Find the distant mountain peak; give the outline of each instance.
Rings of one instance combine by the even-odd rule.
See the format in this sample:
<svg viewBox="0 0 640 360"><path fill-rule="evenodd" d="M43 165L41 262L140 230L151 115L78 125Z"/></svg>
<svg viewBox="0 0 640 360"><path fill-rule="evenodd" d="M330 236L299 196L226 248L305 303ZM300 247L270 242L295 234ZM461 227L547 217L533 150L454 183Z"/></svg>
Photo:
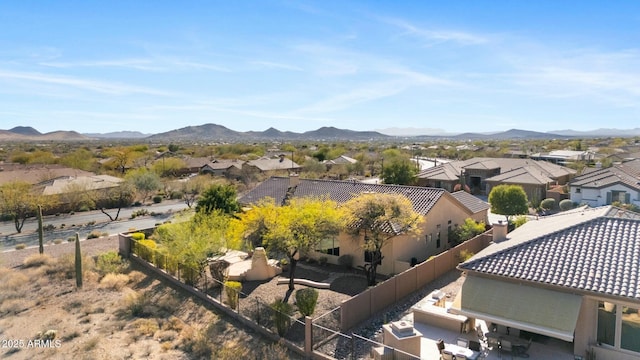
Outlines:
<svg viewBox="0 0 640 360"><path fill-rule="evenodd" d="M26 136L37 136L42 135L41 133L32 127L28 126L17 126L7 131L14 133Z"/></svg>

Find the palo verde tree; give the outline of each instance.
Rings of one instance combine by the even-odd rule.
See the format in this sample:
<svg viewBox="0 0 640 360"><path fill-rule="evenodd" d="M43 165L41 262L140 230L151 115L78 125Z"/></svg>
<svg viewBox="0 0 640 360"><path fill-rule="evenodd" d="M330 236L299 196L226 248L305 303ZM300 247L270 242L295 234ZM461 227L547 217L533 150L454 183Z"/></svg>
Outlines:
<svg viewBox="0 0 640 360"><path fill-rule="evenodd" d="M141 196L143 202L152 194L161 187L161 181L159 176L155 173L144 168L141 168L134 171L129 172L125 177L126 181L130 182Z"/></svg>
<svg viewBox="0 0 640 360"><path fill-rule="evenodd" d="M0 213L10 217L14 221L14 225L17 232L21 233L25 220L31 217L36 216L39 205L45 210L54 206L57 204L57 197L53 196L47 196L43 195L29 183L22 181L13 181L0 186Z"/></svg>
<svg viewBox="0 0 640 360"><path fill-rule="evenodd" d="M491 206L491 212L495 214L505 215L508 223L510 221L510 217L514 215L523 215L528 213L528 203L527 196L523 188L518 185L512 185L504 184L493 187L488 197L488 200Z"/></svg>
<svg viewBox="0 0 640 360"><path fill-rule="evenodd" d="M370 256L370 261L363 267L366 273L368 284L372 287L376 282L377 267L383 260L382 249L397 236L407 234L417 234L424 219L420 214L414 211L411 201L406 197L400 194L364 193L353 198L344 204L347 226L357 235L356 239L360 241L362 235L364 239L362 247Z"/></svg>
<svg viewBox="0 0 640 360"><path fill-rule="evenodd" d="M286 204L278 207L273 200L267 200L260 203L245 213L240 214L235 226L235 234L245 239L252 238L257 233L261 236L263 245L271 252L283 253L289 261L290 266L289 275L289 289L286 299L294 289L294 282L296 266L300 254L304 254L313 250L324 239L331 236L336 236L344 226L344 214L334 201L326 199L310 198L293 198Z"/></svg>

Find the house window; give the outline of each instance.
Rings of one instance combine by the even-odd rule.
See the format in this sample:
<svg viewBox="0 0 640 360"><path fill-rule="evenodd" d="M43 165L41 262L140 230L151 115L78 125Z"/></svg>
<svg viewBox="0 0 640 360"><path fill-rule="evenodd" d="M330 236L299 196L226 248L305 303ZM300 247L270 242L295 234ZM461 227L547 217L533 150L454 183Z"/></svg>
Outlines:
<svg viewBox="0 0 640 360"><path fill-rule="evenodd" d="M611 191L608 195L609 198L610 195L610 199L608 198L608 204L610 204L614 202L626 203L630 203L630 194L626 194L628 193L624 191Z"/></svg>
<svg viewBox="0 0 640 360"><path fill-rule="evenodd" d="M436 243L436 247L439 248L441 247L441 235L439 231L437 233Z"/></svg>
<svg viewBox="0 0 640 360"><path fill-rule="evenodd" d="M636 340L640 338L640 328L638 324L640 320L639 312L638 308L624 306L602 301L598 302L598 315L597 338L599 343L634 352L640 353L640 343Z"/></svg>
<svg viewBox="0 0 640 360"><path fill-rule="evenodd" d="M365 262L370 263L372 263L374 258L374 251L369 251L365 250L364 253L364 258ZM381 265L382 258L378 258L377 264L380 265Z"/></svg>
<svg viewBox="0 0 640 360"><path fill-rule="evenodd" d="M577 194L581 193L581 188L577 187L576 189L575 187L575 193L577 193Z"/></svg>
<svg viewBox="0 0 640 360"><path fill-rule="evenodd" d="M316 247L316 251L319 252L327 254L327 255L340 256L339 240L333 239L335 238L331 238L329 239L325 239L320 242Z"/></svg>

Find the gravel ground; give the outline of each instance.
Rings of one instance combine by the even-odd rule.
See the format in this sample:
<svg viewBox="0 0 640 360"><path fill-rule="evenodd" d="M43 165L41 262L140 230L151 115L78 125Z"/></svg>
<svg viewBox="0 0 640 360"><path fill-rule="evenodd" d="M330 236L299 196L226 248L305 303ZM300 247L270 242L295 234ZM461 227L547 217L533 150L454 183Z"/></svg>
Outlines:
<svg viewBox="0 0 640 360"><path fill-rule="evenodd" d="M81 240L81 250L83 255L95 256L108 251L118 251L118 235L112 236ZM21 266L25 258L33 254L37 254L39 250L38 246L25 248L21 250L9 250L0 253L0 266L11 268ZM75 242L64 242L59 244L45 244L44 249L44 253L50 255L55 258L65 254L75 253Z"/></svg>

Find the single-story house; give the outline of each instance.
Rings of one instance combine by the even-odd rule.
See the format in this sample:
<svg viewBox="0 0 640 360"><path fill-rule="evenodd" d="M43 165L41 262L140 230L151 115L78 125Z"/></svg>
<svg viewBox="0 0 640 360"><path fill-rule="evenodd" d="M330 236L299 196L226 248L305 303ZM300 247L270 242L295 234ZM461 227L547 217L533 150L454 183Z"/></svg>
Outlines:
<svg viewBox="0 0 640 360"><path fill-rule="evenodd" d="M283 204L287 198L295 197L326 196L338 203L343 203L362 193L396 193L404 195L411 200L415 211L424 216L425 220L419 234L398 236L382 249L383 261L378 267L379 273L388 275L407 270L412 262L420 262L449 248L448 234L455 227L464 223L465 219L470 218L487 223L489 205L466 193L453 195L442 189L421 187L364 183L353 180L345 181L331 180L301 179L295 175L288 177L271 177L240 198L239 203L246 208L267 197L275 200L277 204ZM325 240L317 248L313 256L326 256L329 263L338 264L339 256L348 255L353 256L353 266L361 266L367 264L367 255L362 247L365 240L361 237L355 239L351 234L343 233L335 238Z"/></svg>
<svg viewBox="0 0 640 360"><path fill-rule="evenodd" d="M429 187L439 187L451 192L455 189L457 185L463 183L471 189L472 193L482 195L488 195L494 186L502 184L509 184L522 185L530 200L541 200L546 198L546 190L552 185L562 185L567 183L572 179L576 172L575 170L548 162L516 158L473 158L467 160L453 161L437 166L426 169L418 173L418 185Z"/></svg>
<svg viewBox="0 0 640 360"><path fill-rule="evenodd" d="M76 177L91 176L95 175L94 173L82 170L67 167L62 165L52 164L26 164L26 165L14 163L0 163L0 185L16 181L23 181L32 184L36 184L45 181L63 177Z"/></svg>
<svg viewBox="0 0 640 360"><path fill-rule="evenodd" d="M457 267L467 275L453 303L451 312L510 328L513 334L518 333L539 339L552 338L565 341L580 358L617 360L640 359L640 214L609 206L594 208L584 207L531 221L507 234L506 225L494 226L494 243Z"/></svg>
<svg viewBox="0 0 640 360"><path fill-rule="evenodd" d="M278 172L295 172L300 171L302 167L294 162L292 159L288 159L283 155L281 155L277 158L264 158L248 161L242 164L243 171L244 170L252 171L261 173Z"/></svg>
<svg viewBox="0 0 640 360"><path fill-rule="evenodd" d="M531 159L544 161L551 162L555 164L564 165L574 162L591 162L595 160L595 152L588 150L584 151L568 150L554 150L547 153L540 153L532 154L529 156Z"/></svg>
<svg viewBox="0 0 640 360"><path fill-rule="evenodd" d="M229 176L238 175L242 169L243 161L237 160L214 160L208 162L201 167L199 171L200 173L209 174L216 176Z"/></svg>
<svg viewBox="0 0 640 360"><path fill-rule="evenodd" d="M636 159L618 164L608 168L602 168L589 171L575 178L569 183L570 191L570 199L574 202L580 204L587 204L591 206L599 206L611 204L616 201L625 204L632 204L640 207L640 159Z"/></svg>

